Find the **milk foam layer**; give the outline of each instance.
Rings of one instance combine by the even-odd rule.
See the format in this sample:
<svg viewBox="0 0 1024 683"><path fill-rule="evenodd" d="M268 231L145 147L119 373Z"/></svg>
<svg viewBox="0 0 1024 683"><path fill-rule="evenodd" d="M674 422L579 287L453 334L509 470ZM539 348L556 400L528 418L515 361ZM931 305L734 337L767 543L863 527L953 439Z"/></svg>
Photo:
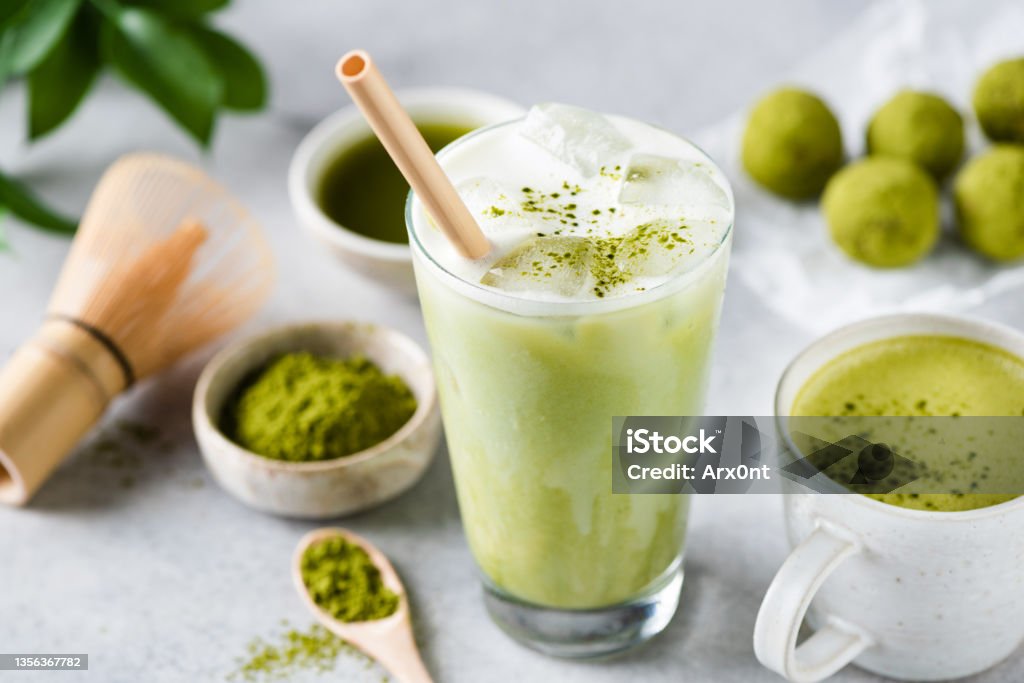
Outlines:
<svg viewBox="0 0 1024 683"><path fill-rule="evenodd" d="M644 123L617 116L604 117L562 105L540 105L524 120L504 124L470 135L440 153L439 160L493 247L484 259L473 261L462 258L425 216L417 199L412 207L417 240L439 266L465 282L527 300L577 302L626 296L649 290L700 265L723 244L733 221L733 199L724 175L705 154L686 140ZM550 114L567 113L593 119L603 126L596 134L552 127ZM583 140L590 148L571 147L575 140ZM595 137L600 149L593 151Z"/></svg>

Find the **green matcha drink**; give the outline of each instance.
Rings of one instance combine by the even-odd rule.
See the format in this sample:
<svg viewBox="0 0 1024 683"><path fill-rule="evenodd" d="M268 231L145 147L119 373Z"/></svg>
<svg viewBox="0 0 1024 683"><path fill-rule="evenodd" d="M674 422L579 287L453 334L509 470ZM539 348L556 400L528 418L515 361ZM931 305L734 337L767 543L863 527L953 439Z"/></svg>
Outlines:
<svg viewBox="0 0 1024 683"><path fill-rule="evenodd" d="M316 191L317 199L322 209L335 223L372 239L401 244L407 243L408 236L402 225L402 203L409 191L408 185L378 139L368 132L367 136L337 156L326 165ZM474 126L444 123L418 122L417 127L431 149L436 152L454 140L471 131Z"/></svg>
<svg viewBox="0 0 1024 683"><path fill-rule="evenodd" d="M560 105L540 105L524 119L474 133L443 151L438 158L494 247L484 260L469 262L457 257L412 198L408 210L418 287L433 354L464 528L474 555L494 593L535 606L572 610L619 605L678 576L687 520L686 496L611 495L611 417L618 415L700 415L725 280L733 205L727 183L713 163L690 143L646 124ZM674 611L681 579L676 581L669 614Z"/></svg>
<svg viewBox="0 0 1024 683"><path fill-rule="evenodd" d="M1024 416L1024 360L1004 350L973 340L951 336L912 335L896 337L868 343L841 354L812 375L797 394L790 413L796 416ZM1014 495L946 493L890 493L870 496L887 503L915 509L949 511L969 510L1002 503ZM913 458L921 460L937 476L955 477L964 470L962 449L916 451ZM991 475L1007 477L1022 470L1019 463L1006 461ZM1016 457L1016 449L1009 449L1006 455ZM965 482L964 490L970 489L970 482Z"/></svg>

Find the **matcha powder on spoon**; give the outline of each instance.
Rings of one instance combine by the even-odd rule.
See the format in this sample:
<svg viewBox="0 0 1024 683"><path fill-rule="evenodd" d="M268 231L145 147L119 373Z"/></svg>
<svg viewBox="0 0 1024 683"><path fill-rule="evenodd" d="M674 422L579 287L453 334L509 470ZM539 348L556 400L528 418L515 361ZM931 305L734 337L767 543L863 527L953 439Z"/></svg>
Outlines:
<svg viewBox="0 0 1024 683"><path fill-rule="evenodd" d="M336 619L346 622L378 620L392 615L398 608L399 596L384 585L380 571L363 548L339 536L311 545L304 553L301 564L302 579L315 603Z"/></svg>
<svg viewBox="0 0 1024 683"><path fill-rule="evenodd" d="M290 461L322 461L346 456L372 447L396 433L416 411L417 402L407 384L398 375L385 375L378 366L361 355L341 360L301 352L282 355L242 386L225 411L223 426L225 433L246 449L269 458Z"/></svg>

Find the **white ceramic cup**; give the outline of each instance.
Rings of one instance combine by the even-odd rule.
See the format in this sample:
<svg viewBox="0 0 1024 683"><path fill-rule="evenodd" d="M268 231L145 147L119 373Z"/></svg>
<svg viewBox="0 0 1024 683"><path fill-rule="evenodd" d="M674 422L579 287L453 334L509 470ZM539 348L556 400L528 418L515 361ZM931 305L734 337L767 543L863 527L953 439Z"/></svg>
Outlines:
<svg viewBox="0 0 1024 683"><path fill-rule="evenodd" d="M327 165L345 150L363 141L372 133L361 112L353 105L338 111L323 120L306 135L294 153L289 170L289 193L293 209L301 224L347 268L396 291L414 297L416 293L409 245L372 239L337 224L322 210L316 197L318 185ZM421 88L401 90L395 94L414 121L464 126L468 128L480 127L520 117L525 112L521 106L501 97L478 91L456 88Z"/></svg>
<svg viewBox="0 0 1024 683"><path fill-rule="evenodd" d="M987 669L1010 655L1024 640L1024 496L995 506L960 512L919 511L886 504L859 494L788 493L783 501L788 535L793 550L772 581L758 613L754 634L754 650L761 663L794 683L821 681L852 662L875 673L906 680L938 680L962 677ZM776 396L776 415L787 416L798 391L818 368L845 351L876 340L907 335L947 335L981 341L1024 357L1024 335L1008 327L968 318L933 315L896 315L870 319L844 327L818 340L798 356L782 375ZM814 633L798 645L798 633L805 616Z"/></svg>

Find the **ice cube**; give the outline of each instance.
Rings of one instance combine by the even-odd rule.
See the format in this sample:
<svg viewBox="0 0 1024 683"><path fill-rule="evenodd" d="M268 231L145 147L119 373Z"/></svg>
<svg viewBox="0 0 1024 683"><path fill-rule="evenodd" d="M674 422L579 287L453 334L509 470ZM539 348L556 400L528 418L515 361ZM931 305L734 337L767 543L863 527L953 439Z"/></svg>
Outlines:
<svg viewBox="0 0 1024 683"><path fill-rule="evenodd" d="M629 140L623 135L602 115L582 108L556 103L546 103L533 106L520 127L520 134L576 170L584 177L590 177L596 174L602 166L615 165L631 146Z"/></svg>
<svg viewBox="0 0 1024 683"><path fill-rule="evenodd" d="M588 239L576 237L556 236L531 238L497 261L481 279L482 284L498 288L506 291L552 293L567 297L577 295L587 282L593 247Z"/></svg>
<svg viewBox="0 0 1024 683"><path fill-rule="evenodd" d="M495 180L484 177L476 177L458 182L456 190L474 218L479 222L496 223L507 221L516 208L509 189L505 187Z"/></svg>
<svg viewBox="0 0 1024 683"><path fill-rule="evenodd" d="M710 167L705 163L680 160L648 154L638 154L631 157L624 175L618 201L623 204L668 205L679 207L681 214L693 219L711 219L723 217L729 211L730 201L726 191L713 179Z"/></svg>
<svg viewBox="0 0 1024 683"><path fill-rule="evenodd" d="M545 226L538 218L523 211L516 196L518 191L505 186L493 179L485 177L476 177L457 182L456 190L474 218L487 235L492 235L518 229L526 234L541 231Z"/></svg>
<svg viewBox="0 0 1024 683"><path fill-rule="evenodd" d="M620 271L634 277L639 276L654 277L667 274L677 268L693 252L694 248L686 227L681 222L665 219L643 224L621 237L615 252L615 262Z"/></svg>

